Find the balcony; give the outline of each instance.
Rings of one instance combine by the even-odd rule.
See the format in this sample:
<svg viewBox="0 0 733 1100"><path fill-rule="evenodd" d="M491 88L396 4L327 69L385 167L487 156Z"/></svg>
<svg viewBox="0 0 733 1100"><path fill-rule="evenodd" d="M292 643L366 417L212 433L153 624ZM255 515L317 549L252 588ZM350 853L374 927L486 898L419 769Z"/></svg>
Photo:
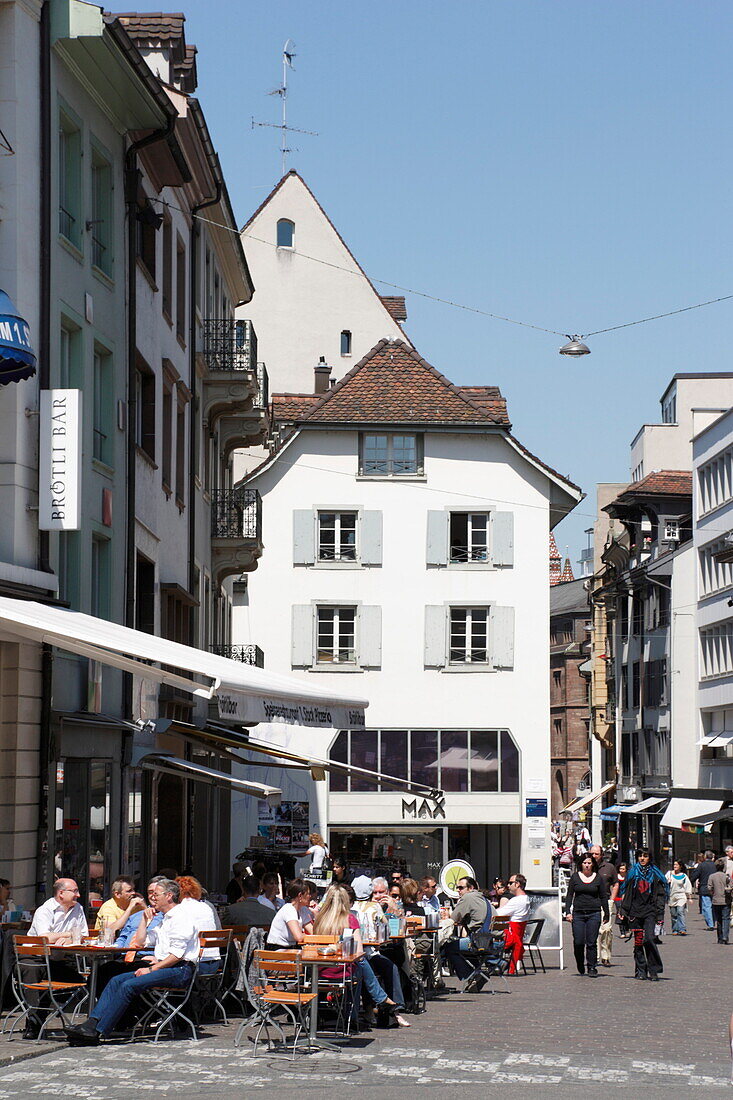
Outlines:
<svg viewBox="0 0 733 1100"><path fill-rule="evenodd" d="M234 489L230 490L217 490L212 493L211 512L212 565L217 586L227 577L256 569L258 560L262 553L262 503L260 493L254 489Z"/></svg>
<svg viewBox="0 0 733 1100"><path fill-rule="evenodd" d="M230 454L237 449L264 444L269 434L269 380L266 365L261 361L257 366L257 391L246 413L235 415L222 415L219 420L219 442L222 455L228 460Z"/></svg>
<svg viewBox="0 0 733 1100"><path fill-rule="evenodd" d="M208 319L202 322L202 358L207 370L202 380L204 419L212 430L222 417L245 419L251 413L256 431L246 433L258 435L261 413L258 404L258 389L257 338L251 322L243 320L222 320Z"/></svg>
<svg viewBox="0 0 733 1100"><path fill-rule="evenodd" d="M264 654L262 650L259 646L251 644L244 645L211 645L209 648L211 653L264 669Z"/></svg>

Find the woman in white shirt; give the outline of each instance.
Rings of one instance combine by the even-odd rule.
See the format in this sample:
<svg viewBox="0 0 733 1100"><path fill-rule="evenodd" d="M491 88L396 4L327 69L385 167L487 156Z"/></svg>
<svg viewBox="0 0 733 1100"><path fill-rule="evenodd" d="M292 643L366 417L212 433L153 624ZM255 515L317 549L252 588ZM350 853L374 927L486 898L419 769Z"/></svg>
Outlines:
<svg viewBox="0 0 733 1100"><path fill-rule="evenodd" d="M675 858L672 871L667 872L666 879L669 885L669 894L668 901L672 924L672 935L687 935L686 916L687 906L692 894L692 885L687 873L686 865L681 861Z"/></svg>
<svg viewBox="0 0 733 1100"><path fill-rule="evenodd" d="M268 930L266 948L271 950L290 949L295 948L302 943L304 935L313 933L313 918L309 906L310 890L302 880L296 879L289 884L286 890L286 902L276 913Z"/></svg>
<svg viewBox="0 0 733 1100"><path fill-rule="evenodd" d="M268 872L263 876L261 884L261 892L257 899L259 903L275 911L281 907L284 903L283 899L279 895L280 884L279 875L274 872Z"/></svg>
<svg viewBox="0 0 733 1100"><path fill-rule="evenodd" d="M214 910L210 904L202 900L203 889L200 883L193 876L180 876L175 880L180 888L180 906L194 926L197 937L202 932L212 932L217 930ZM220 953L218 948L205 948L202 954L199 970L201 974L209 974L214 973L219 969L220 961Z"/></svg>
<svg viewBox="0 0 733 1100"><path fill-rule="evenodd" d="M314 832L309 835L310 846L306 853L311 856L310 873L317 878L321 877L324 861L328 853L328 849L324 839L319 832Z"/></svg>

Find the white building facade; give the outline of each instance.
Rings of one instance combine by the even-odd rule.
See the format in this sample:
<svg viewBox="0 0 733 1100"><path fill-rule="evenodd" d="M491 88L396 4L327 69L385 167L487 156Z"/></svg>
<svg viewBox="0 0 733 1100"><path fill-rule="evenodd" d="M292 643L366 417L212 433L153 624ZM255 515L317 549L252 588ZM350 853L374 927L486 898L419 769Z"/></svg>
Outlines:
<svg viewBox="0 0 733 1100"><path fill-rule="evenodd" d="M273 416L287 435L277 452L244 482L262 493L264 557L233 612L233 640L261 646L268 671L298 670L334 689L358 691L370 700L366 729L332 734L309 746L345 763L426 785L441 793L431 800L394 790L372 778L334 776L321 782L302 772L266 771L297 809L290 824L257 819L254 806L233 802L232 853L260 844L301 847L307 826L328 833L332 852L344 852L351 866L377 870L399 865L416 875L435 873L448 858L467 857L481 880L520 868L533 886L549 885L551 868L547 811L550 786L547 531L582 498L581 491L529 454L512 436L503 398L493 387L459 390L402 341L382 340L340 383L321 397L303 394L296 403L274 395Z"/></svg>

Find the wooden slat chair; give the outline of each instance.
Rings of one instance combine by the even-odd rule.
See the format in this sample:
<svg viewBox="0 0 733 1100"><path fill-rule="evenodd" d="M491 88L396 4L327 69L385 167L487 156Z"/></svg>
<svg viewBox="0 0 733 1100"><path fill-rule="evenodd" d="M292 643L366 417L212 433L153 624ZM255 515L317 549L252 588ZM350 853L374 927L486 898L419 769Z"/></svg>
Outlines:
<svg viewBox="0 0 733 1100"><path fill-rule="evenodd" d="M224 986L220 999L224 1003L228 998L232 998L238 1008L246 1013L247 1009L244 993L244 984L241 972L241 968L244 963L244 949L250 933L250 926L244 925L232 925L222 930L231 932L231 937L225 971ZM264 935L256 946L260 947L264 946Z"/></svg>
<svg viewBox="0 0 733 1100"><path fill-rule="evenodd" d="M195 1018L198 1024L207 1006L213 1006L214 1016L218 1010L221 1014L225 1025L229 1023L225 1009L222 1003L230 945L232 938L232 929L221 929L221 930L202 932L200 936L200 943L203 950L217 948L220 954L220 963L216 972L209 974L202 973L200 970L194 987L193 1000Z"/></svg>
<svg viewBox="0 0 733 1100"><path fill-rule="evenodd" d="M265 1030L268 1046L271 1050L270 1027L279 1035L283 1044L287 1047L287 1039L281 1023L275 1019L275 1013L282 1012L293 1027L292 1058L296 1056L297 1044L302 1033L306 1035L307 1051L311 1050L308 1022L305 1014L317 994L305 989L304 970L299 951L273 951L257 950L254 954L251 967L245 976L248 997L255 1010L254 1020L241 1022L235 1040L235 1045L239 1045L244 1028L249 1023L258 1025L254 1041L254 1055L256 1055L261 1033Z"/></svg>
<svg viewBox="0 0 733 1100"><path fill-rule="evenodd" d="M15 966L15 991L23 1009L14 1021L9 1033L10 1038L18 1024L32 1014L39 1017L44 1016L36 1042L40 1041L49 1023L56 1018L60 1019L64 1029L70 1025L81 1002L81 994L86 991L86 981L77 982L55 981L51 974L51 955L48 938L17 935L13 937L16 961ZM48 998L50 1004L31 1004L27 998L30 992L36 992L40 1003L42 995ZM77 1001L69 1022L65 1013L71 1001Z"/></svg>
<svg viewBox="0 0 733 1100"><path fill-rule="evenodd" d="M336 1034L348 1036L350 1032L352 1020L352 1005L356 984L352 976L347 973L346 965L335 961L333 965L338 968L341 964L342 974L341 979L335 978L329 979L319 984L318 992L320 1001L326 1008L335 1010L336 1018L334 1029ZM302 948L316 948L340 943L340 936L335 935L303 935Z"/></svg>

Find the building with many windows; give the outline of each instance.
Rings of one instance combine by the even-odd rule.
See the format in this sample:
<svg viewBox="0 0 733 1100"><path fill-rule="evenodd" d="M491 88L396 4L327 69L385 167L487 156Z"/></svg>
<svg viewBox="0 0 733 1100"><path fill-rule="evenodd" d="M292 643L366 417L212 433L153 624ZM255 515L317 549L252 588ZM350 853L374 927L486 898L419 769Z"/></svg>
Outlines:
<svg viewBox="0 0 733 1100"><path fill-rule="evenodd" d="M328 832L332 852L344 851L350 864L374 869L400 865L416 875L436 871L449 857L468 856L480 879L521 867L534 885L550 884L551 860L547 817L551 787L548 728L549 683L547 550L549 530L581 500L581 490L537 459L513 436L505 401L496 387L456 387L403 340L381 339L336 385L323 392L273 396L273 417L281 445L243 484L263 497L263 537L268 549L245 592L235 602L232 633L237 642L260 645L268 670L297 670L333 689L355 682L370 701L367 728L324 737L319 746L331 759L383 775L332 776L329 784L302 772L266 771L295 807L308 804L310 824ZM232 842L234 851L287 838L278 823L258 818L252 805L234 802ZM410 796L390 788L389 777L408 778L434 791L434 798ZM293 847L303 840L291 822Z"/></svg>

